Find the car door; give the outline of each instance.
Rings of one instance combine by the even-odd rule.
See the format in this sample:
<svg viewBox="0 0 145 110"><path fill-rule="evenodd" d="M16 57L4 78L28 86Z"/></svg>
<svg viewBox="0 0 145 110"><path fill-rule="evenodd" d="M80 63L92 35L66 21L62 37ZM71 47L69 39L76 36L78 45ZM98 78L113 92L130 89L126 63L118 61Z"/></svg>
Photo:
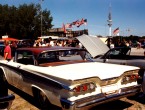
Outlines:
<svg viewBox="0 0 145 110"><path fill-rule="evenodd" d="M33 66L34 62L34 61L31 61L31 59L33 60L33 57L32 52L26 51L20 50L22 51L18 51L16 52L14 60L9 62L8 63L9 66L11 71L8 73L11 73L9 78L10 84L11 84L16 87L20 89L23 89L25 85L24 79L25 69L23 69L27 67L25 66L32 64Z"/></svg>
<svg viewBox="0 0 145 110"><path fill-rule="evenodd" d="M19 88L20 84L21 86L21 81L22 79L20 69L22 65L23 64L19 64L16 62L10 61L7 63L7 67L5 67L5 71L7 76L7 79L9 83L10 84L18 88Z"/></svg>

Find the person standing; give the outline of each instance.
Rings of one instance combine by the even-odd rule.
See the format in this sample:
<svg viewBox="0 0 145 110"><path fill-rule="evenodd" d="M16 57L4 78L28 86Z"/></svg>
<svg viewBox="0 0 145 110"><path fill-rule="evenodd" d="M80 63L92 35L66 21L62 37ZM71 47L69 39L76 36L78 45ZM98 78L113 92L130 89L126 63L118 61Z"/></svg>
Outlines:
<svg viewBox="0 0 145 110"><path fill-rule="evenodd" d="M4 54L4 59L10 61L12 57L11 52L11 48L9 44L9 41L5 41L5 45Z"/></svg>
<svg viewBox="0 0 145 110"><path fill-rule="evenodd" d="M15 55L15 50L16 52L17 46L16 41L12 41L10 47L11 47L12 57Z"/></svg>
<svg viewBox="0 0 145 110"><path fill-rule="evenodd" d="M111 38L108 37L105 42L107 42L107 45L110 49L111 42Z"/></svg>

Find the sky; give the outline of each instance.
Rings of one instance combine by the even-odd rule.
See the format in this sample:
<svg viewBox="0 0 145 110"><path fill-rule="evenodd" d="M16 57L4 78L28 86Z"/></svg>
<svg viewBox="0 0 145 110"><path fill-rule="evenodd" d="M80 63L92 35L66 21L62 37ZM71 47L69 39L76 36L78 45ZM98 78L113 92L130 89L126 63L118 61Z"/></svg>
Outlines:
<svg viewBox="0 0 145 110"><path fill-rule="evenodd" d="M41 4L43 10L50 10L53 20L52 24L55 26L52 28L61 28L63 23L65 24L67 23L71 23L77 20L81 20L82 18L87 19L87 25L82 25L78 28L73 26L72 30L77 30L88 29L90 35L97 35L108 36L109 34L109 28L107 20L108 20L109 11L111 12L112 18L112 24L111 28L113 33L114 30L119 27L119 34L123 36L135 35L140 36L145 36L145 0L42 0L44 1L38 0L0 0L0 4L4 5L7 4L10 6L14 5L14 6L18 7L19 5L28 4L28 5L32 3L37 4Z"/></svg>

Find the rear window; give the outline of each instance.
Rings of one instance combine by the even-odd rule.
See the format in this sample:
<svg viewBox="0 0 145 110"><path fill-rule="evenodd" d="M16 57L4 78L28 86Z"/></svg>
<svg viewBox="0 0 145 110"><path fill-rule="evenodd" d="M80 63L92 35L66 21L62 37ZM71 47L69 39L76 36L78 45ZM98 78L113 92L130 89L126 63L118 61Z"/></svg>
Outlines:
<svg viewBox="0 0 145 110"><path fill-rule="evenodd" d="M63 51L51 51L43 53L40 54L38 58L38 62L39 64L53 62L63 61L78 60L83 60L83 56L85 55L85 51L71 50L65 50Z"/></svg>

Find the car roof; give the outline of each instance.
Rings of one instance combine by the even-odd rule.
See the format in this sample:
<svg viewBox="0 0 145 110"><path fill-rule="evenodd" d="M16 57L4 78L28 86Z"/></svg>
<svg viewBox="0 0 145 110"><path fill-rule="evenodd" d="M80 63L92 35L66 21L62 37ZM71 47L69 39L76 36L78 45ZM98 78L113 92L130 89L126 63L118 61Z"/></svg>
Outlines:
<svg viewBox="0 0 145 110"><path fill-rule="evenodd" d="M19 50L32 51L34 55L35 54L36 55L42 53L42 52L51 51L56 51L69 50L85 50L85 49L74 47L62 47L58 46L55 46L51 47L24 47L16 49L19 51Z"/></svg>

